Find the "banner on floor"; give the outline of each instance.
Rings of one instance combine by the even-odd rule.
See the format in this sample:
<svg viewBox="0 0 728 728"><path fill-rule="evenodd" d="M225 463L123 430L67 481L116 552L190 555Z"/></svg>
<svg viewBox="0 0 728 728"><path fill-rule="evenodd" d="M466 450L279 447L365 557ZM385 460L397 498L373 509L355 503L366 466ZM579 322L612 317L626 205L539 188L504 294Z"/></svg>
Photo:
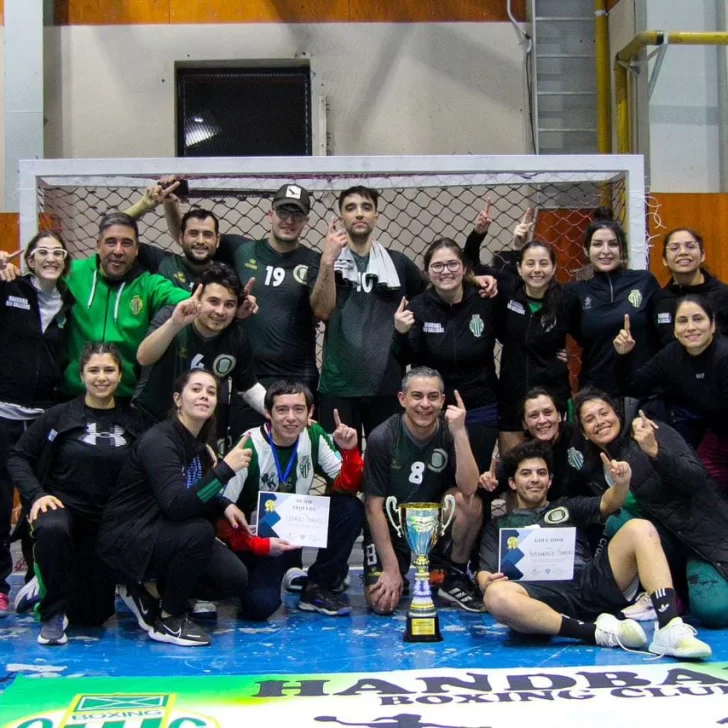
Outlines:
<svg viewBox="0 0 728 728"><path fill-rule="evenodd" d="M604 726L654 724L663 716L669 717L669 725L696 725L696 715L700 725L728 725L728 663L686 664L665 661L661 664L547 669L430 670L343 674L199 677L30 679L21 675L0 698L0 724L5 728L224 728L244 725L293 726L351 726L374 728L511 728L515 725L537 725L541 728L576 725Z"/></svg>

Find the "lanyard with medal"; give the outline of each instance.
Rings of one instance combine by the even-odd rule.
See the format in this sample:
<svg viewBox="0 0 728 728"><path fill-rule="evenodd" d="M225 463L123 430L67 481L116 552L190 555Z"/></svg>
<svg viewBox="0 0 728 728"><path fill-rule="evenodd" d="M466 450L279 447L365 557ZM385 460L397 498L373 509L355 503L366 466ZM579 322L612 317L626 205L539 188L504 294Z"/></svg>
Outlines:
<svg viewBox="0 0 728 728"><path fill-rule="evenodd" d="M267 429L268 440L270 445L274 460L279 481L279 490L285 485L290 475L294 461L296 460L298 444L299 440L297 439L293 447L294 447L287 465L285 472L282 471L278 452L272 436L272 432L268 424Z"/></svg>

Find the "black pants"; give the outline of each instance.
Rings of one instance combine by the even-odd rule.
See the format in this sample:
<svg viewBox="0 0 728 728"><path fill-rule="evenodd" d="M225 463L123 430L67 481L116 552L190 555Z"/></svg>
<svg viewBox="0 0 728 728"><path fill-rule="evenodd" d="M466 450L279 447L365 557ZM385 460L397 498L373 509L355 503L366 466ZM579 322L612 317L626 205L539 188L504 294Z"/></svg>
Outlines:
<svg viewBox="0 0 728 728"><path fill-rule="evenodd" d="M248 585L248 572L243 563L221 542L215 538L213 526L209 521L201 518L179 522L161 521L150 560L143 580L156 579L162 600L162 609L175 616L188 611L188 601L192 598L214 600L236 597L243 599Z"/></svg>
<svg viewBox="0 0 728 728"><path fill-rule="evenodd" d="M333 432L335 428L333 410L337 409L342 422L356 430L361 445L362 439L362 428L364 436L368 436L372 430L391 416L400 412L401 408L397 396L393 395L358 397L349 397L320 393L319 408L319 421L322 427L328 432Z"/></svg>
<svg viewBox="0 0 728 728"><path fill-rule="evenodd" d="M12 572L13 566L10 550L10 536L14 489L14 485L7 470L7 461L10 450L18 441L28 426L28 422L0 418L0 592L8 594L9 590L8 578Z"/></svg>
<svg viewBox="0 0 728 728"><path fill-rule="evenodd" d="M308 577L310 581L324 587L330 588L345 577L348 571L348 560L355 542L362 530L364 519L364 510L361 501L354 496L334 493L330 497L330 504L327 548L318 550L316 561L308 568ZM237 552L239 557L247 567L250 576L248 588L241 602L241 614L247 619L262 621L268 619L281 605L281 584L287 569L300 565L301 550L285 552L278 556L257 556L249 552Z"/></svg>
<svg viewBox="0 0 728 728"><path fill-rule="evenodd" d="M108 570L96 556L95 551L99 523L88 520L67 507L40 513L32 525L32 533L35 539L34 554L42 597L39 607L41 620L45 621L56 614L65 613L70 622L86 626L98 626L114 614L115 582Z"/></svg>

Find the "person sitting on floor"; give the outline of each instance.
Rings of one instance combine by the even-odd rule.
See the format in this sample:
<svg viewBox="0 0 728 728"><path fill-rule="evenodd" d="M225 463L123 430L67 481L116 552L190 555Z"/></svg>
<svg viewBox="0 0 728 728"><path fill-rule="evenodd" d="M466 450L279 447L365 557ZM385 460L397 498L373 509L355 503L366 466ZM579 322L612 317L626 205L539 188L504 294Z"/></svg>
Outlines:
<svg viewBox="0 0 728 728"><path fill-rule="evenodd" d="M632 471L628 462L612 460L601 452L601 460L612 484L602 496L566 498L548 502L548 491L552 481L550 449L539 442L526 442L506 455L510 488L516 492L516 509L491 521L484 531L480 546L480 568L477 577L487 608L496 619L519 632L570 637L601 646L640 649L647 645L647 638L639 623L630 619L619 620L613 613L625 607L636 595L639 581L644 585L654 604L658 624L648 650L654 654L688 658L709 658L712 649L696 637L696 631L679 617L669 567L656 530L648 520L634 519L619 530L606 547L593 559L582 530L591 524L601 522L621 507L629 490ZM569 581L534 581L517 583L509 580L501 571L498 563L500 528L535 528L577 527L573 579Z"/></svg>
<svg viewBox="0 0 728 728"><path fill-rule="evenodd" d="M364 518L362 503L356 496L361 486L363 463L357 447L357 432L340 421L338 411L334 410L336 428L330 437L317 422L309 425L313 410L313 395L305 384L279 380L268 388L265 399L266 424L248 431L240 438L252 452L252 461L227 484L222 496L237 504L249 519L257 507L259 491L326 495L330 498L327 548L319 548L316 560L308 569L308 579L302 589L298 609L334 616L348 615L352 609L339 591L348 573L348 560L355 541L361 532ZM251 552L237 532L227 528L220 535L239 556L249 571L248 590L241 604L243 614L250 619L266 620L281 605L281 585L287 570L298 563L297 553L285 554L276 559L267 558L270 554ZM318 474L327 484L325 493L317 493L314 478Z"/></svg>

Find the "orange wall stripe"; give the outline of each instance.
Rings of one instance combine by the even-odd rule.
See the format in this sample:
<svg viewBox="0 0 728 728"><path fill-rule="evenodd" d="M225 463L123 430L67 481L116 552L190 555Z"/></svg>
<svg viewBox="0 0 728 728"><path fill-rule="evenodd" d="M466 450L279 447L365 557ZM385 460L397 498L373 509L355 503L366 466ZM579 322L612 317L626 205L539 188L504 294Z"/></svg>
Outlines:
<svg viewBox="0 0 728 728"><path fill-rule="evenodd" d="M19 221L19 215L16 213L0 213L0 250L10 252L14 252L18 250L20 246ZM18 263L15 260L13 262Z"/></svg>
<svg viewBox="0 0 728 728"><path fill-rule="evenodd" d="M659 204L658 213L664 227L656 228L652 219L650 221L650 232L659 236L653 240L653 246L651 251L650 268L663 285L669 278L669 273L662 262L662 244L665 233L675 228L686 227L695 229L703 237L706 256L706 263L711 272L724 282L728 282L728 253L725 248L725 221L728 217L728 193L651 193Z"/></svg>
<svg viewBox="0 0 728 728"><path fill-rule="evenodd" d="M55 0L56 23L60 25L160 24L247 23L269 22L296 23L339 22L507 22L506 3L502 0L329 0L245 0L238 2L212 2L206 0L91 0ZM523 22L526 18L526 0L514 0L513 7L514 15Z"/></svg>

